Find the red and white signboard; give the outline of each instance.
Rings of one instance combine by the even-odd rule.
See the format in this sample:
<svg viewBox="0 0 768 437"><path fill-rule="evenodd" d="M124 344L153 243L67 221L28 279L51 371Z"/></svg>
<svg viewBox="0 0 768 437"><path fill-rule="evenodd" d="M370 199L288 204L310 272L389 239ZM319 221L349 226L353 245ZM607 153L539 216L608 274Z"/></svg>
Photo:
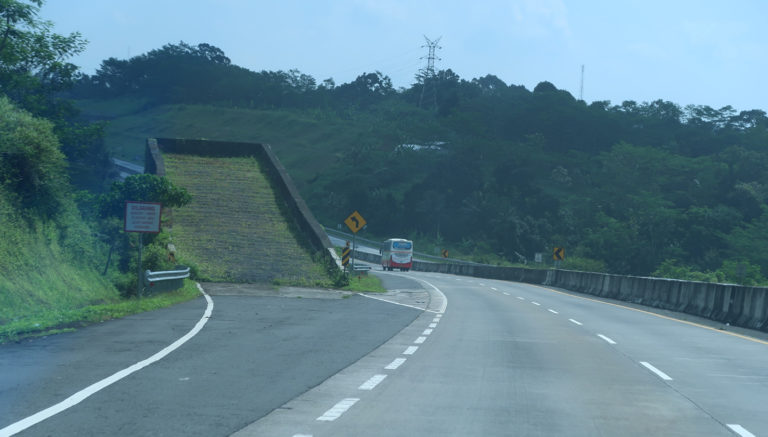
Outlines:
<svg viewBox="0 0 768 437"><path fill-rule="evenodd" d="M125 205L125 215L124 228L125 232L156 233L160 232L161 203L141 202L127 201Z"/></svg>

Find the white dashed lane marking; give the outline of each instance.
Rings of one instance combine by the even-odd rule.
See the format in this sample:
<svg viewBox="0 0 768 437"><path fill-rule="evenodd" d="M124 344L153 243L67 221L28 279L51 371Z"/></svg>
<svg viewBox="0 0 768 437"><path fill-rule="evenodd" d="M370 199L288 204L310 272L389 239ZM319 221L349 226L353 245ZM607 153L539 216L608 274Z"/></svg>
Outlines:
<svg viewBox="0 0 768 437"><path fill-rule="evenodd" d="M416 344L423 344L426 339L427 338L423 336L419 336L414 342Z"/></svg>
<svg viewBox="0 0 768 437"><path fill-rule="evenodd" d="M641 366L642 365L654 373L662 379L667 381L671 381L673 379L665 373L655 367L649 363L647 362L640 362Z"/></svg>
<svg viewBox="0 0 768 437"><path fill-rule="evenodd" d="M407 359L405 358L396 358L396 359L391 362L393 363L391 363L384 368L387 370L395 370L400 367L403 363L405 363Z"/></svg>
<svg viewBox="0 0 768 437"><path fill-rule="evenodd" d="M358 398L346 398L338 403L333 407L327 411L321 416L315 420L322 421L334 421L347 411L356 403L361 399Z"/></svg>
<svg viewBox="0 0 768 437"><path fill-rule="evenodd" d="M597 336L612 345L616 344L616 342L610 338L602 334L597 334Z"/></svg>
<svg viewBox="0 0 768 437"><path fill-rule="evenodd" d="M728 428L729 428L740 436L743 437L756 437L755 435L750 432L740 425L738 424L727 424Z"/></svg>
<svg viewBox="0 0 768 437"><path fill-rule="evenodd" d="M580 326L584 325L582 323L578 321L573 319L569 319L569 321L579 326Z"/></svg>
<svg viewBox="0 0 768 437"><path fill-rule="evenodd" d="M518 296L517 299L522 300L526 300L522 297Z"/></svg>
<svg viewBox="0 0 768 437"><path fill-rule="evenodd" d="M433 329L425 329L422 334L422 335L426 336L431 335L431 334L433 331Z"/></svg>
<svg viewBox="0 0 768 437"><path fill-rule="evenodd" d="M413 355L418 349L418 347L416 346L410 346L402 353L405 355Z"/></svg>
<svg viewBox="0 0 768 437"><path fill-rule="evenodd" d="M530 302L534 305L538 306L542 305L539 303L534 301Z"/></svg>
<svg viewBox="0 0 768 437"><path fill-rule="evenodd" d="M368 391L372 390L381 382L388 376L384 374L377 374L372 377L360 386L358 388L361 390L368 390Z"/></svg>
<svg viewBox="0 0 768 437"><path fill-rule="evenodd" d="M430 325L429 323L429 328L435 328L437 327L437 323L431 323Z"/></svg>
<svg viewBox="0 0 768 437"><path fill-rule="evenodd" d="M558 312L552 309L548 309L548 311L554 314L559 314Z"/></svg>

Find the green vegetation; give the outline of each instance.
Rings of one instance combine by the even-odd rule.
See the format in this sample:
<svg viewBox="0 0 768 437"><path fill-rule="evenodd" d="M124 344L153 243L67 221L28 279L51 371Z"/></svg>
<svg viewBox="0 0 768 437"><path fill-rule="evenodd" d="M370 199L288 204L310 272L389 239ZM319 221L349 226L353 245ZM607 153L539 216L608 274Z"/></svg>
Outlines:
<svg viewBox="0 0 768 437"><path fill-rule="evenodd" d="M350 275L349 281L349 285L340 288L345 291L364 292L384 292L388 291L383 287L379 278L374 275L364 274L360 274L356 275Z"/></svg>
<svg viewBox="0 0 768 437"><path fill-rule="evenodd" d="M87 43L78 32L67 35L56 34L52 31L53 23L39 18L38 13L44 0L3 0L0 5L0 93L31 114L51 122L60 145L60 150L67 158L67 169L72 183L81 188L99 189L107 176L110 168L102 136L103 123L89 123L81 119L72 101L60 98L60 94L70 88L81 77L76 66L66 60L82 52Z"/></svg>
<svg viewBox="0 0 768 437"><path fill-rule="evenodd" d="M75 306L61 305L42 310L38 307L34 307L35 311L25 317L13 319L6 323L0 324L0 343L70 331L89 324L98 323L134 314L162 308L197 298L201 295L194 281L186 280L183 288L174 291L140 299L133 298L95 305Z"/></svg>
<svg viewBox="0 0 768 437"><path fill-rule="evenodd" d="M166 227L182 257L197 266L199 274L211 281L237 281L272 282L284 285L313 286L331 286L330 280L321 263L314 259L311 248L305 246L291 226L269 181L258 160L252 157L236 158L211 158L191 155L165 154L166 175L173 183L188 189L195 201L185 208L174 209Z"/></svg>
<svg viewBox="0 0 768 437"><path fill-rule="evenodd" d="M548 259L554 246L564 247L571 266L624 274L649 275L669 260L677 260L692 271L718 271L728 262L742 260L761 267L761 276L768 276L768 256L761 248L768 245L768 171L768 118L762 110L737 111L729 106L717 109L702 105L681 106L668 101L610 103L602 100L588 104L544 81L531 90L506 83L493 75L467 80L446 69L433 78L421 78L408 89L394 90L384 73L363 73L355 81L337 86L331 79L321 82L297 71L254 72L232 65L220 50L205 44L196 45L172 44L128 60L106 59L97 73L80 82L74 96L87 100L86 111L94 112L100 101L144 102L142 107L112 121L108 139L119 148L148 134L264 142L271 143L318 219L329 226L340 222L355 209L368 220L367 236L380 239L396 235L414 239L422 247L435 246L491 263L517 263L541 251ZM420 99L426 80L437 90L435 99ZM203 91L193 84L212 84Z"/></svg>
<svg viewBox="0 0 768 437"><path fill-rule="evenodd" d="M103 240L117 224L99 221L96 206L97 192L105 187L110 167L102 138L103 125L88 123L80 119L73 103L59 96L79 78L76 65L65 62L67 58L83 50L85 43L77 32L65 37L52 32L52 23L37 18L41 0L20 1L7 0L0 2L0 229L0 342L56 332L193 298L199 292L189 285L179 292L140 301L124 301L115 285L135 283L135 274L100 271L112 252ZM126 264L130 264L131 256L120 253ZM74 187L87 188L96 192L75 191Z"/></svg>

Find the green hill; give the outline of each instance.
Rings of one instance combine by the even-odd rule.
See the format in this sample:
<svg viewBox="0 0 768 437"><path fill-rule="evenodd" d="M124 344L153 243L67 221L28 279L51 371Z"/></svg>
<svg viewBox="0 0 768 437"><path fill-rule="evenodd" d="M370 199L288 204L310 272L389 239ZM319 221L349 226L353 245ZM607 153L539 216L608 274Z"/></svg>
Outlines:
<svg viewBox="0 0 768 437"><path fill-rule="evenodd" d="M279 156L299 185L308 177L312 177L338 160L338 154L343 153L362 133L356 124L336 119L323 119L322 114L303 111L274 111L201 105L166 105L144 109L139 100L116 100L111 105L95 101L82 101L78 103L87 118L108 118L105 141L115 157L142 164L146 139L151 137L207 139L270 144Z"/></svg>
<svg viewBox="0 0 768 437"><path fill-rule="evenodd" d="M361 74L353 82L337 85L328 80L321 83L297 71L252 71L233 65L220 51L203 44L196 46L170 45L124 62L112 62L109 68L83 80L74 95L82 100L92 119L111 119L106 142L120 155L135 160L145 137L159 136L271 143L319 221L334 226L356 209L367 219L369 236L404 236L459 253L475 255L475 259L532 260L535 253L550 253L553 247L566 247L566 260L582 259L589 268L621 274L664 274L678 267L703 273L720 271L730 278L730 264L755 266L768 276L768 255L754 248L768 244L765 225L768 221L768 116L764 111L679 104L661 99L649 102L585 102L545 81L532 89L506 83L494 75L464 80L448 68L429 78L437 97L424 105L420 97L428 79L424 78L405 89L394 89L388 77L379 72Z"/></svg>

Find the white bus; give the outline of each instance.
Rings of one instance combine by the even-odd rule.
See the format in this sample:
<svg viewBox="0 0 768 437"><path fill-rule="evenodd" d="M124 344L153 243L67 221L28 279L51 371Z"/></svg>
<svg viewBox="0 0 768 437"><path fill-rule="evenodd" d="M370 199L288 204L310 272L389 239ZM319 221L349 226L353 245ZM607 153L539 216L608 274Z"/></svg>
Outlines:
<svg viewBox="0 0 768 437"><path fill-rule="evenodd" d="M413 244L411 240L395 238L384 241L380 250L381 254L381 261L382 269L391 271L397 268L403 271L409 271L412 267Z"/></svg>

